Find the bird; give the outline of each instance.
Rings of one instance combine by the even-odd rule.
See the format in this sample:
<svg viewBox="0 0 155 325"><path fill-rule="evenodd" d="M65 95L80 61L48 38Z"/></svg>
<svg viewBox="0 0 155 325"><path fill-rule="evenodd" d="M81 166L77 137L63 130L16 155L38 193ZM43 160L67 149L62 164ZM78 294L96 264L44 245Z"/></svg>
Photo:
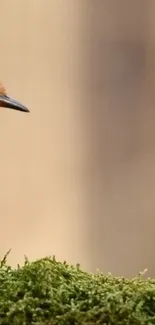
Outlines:
<svg viewBox="0 0 155 325"><path fill-rule="evenodd" d="M30 112L28 108L23 105L19 102L7 95L6 89L5 88L1 82L0 83L0 107L7 108L19 111L28 113Z"/></svg>

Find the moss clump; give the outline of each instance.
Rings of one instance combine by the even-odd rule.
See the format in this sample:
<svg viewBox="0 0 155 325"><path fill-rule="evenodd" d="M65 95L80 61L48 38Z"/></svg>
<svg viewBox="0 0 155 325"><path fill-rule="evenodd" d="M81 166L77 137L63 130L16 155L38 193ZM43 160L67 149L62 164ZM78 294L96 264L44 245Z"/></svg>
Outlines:
<svg viewBox="0 0 155 325"><path fill-rule="evenodd" d="M1 262L0 273L0 325L36 325L91 325L95 324L122 325L148 325L155 324L155 280L147 279L146 281L139 276L131 280L110 276L106 276L101 273L91 274L82 271L78 266L74 267L66 264L66 262L62 263L56 261L55 258L45 258L31 263L26 259L23 267L18 266L15 270L6 264L6 258Z"/></svg>

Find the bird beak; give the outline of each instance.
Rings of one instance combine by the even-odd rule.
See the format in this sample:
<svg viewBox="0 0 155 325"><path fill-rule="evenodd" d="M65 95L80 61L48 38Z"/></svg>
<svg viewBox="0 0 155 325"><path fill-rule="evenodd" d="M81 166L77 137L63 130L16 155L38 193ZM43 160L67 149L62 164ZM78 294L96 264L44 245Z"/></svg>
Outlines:
<svg viewBox="0 0 155 325"><path fill-rule="evenodd" d="M0 95L0 106L6 108L12 109L24 112L31 112L27 109L29 108L27 108L17 101L11 98L6 95Z"/></svg>

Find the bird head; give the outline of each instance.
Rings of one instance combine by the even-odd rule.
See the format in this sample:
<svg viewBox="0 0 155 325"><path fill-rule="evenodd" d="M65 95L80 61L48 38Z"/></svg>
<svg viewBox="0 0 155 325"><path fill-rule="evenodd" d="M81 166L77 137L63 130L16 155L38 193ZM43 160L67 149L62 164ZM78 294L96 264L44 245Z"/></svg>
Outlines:
<svg viewBox="0 0 155 325"><path fill-rule="evenodd" d="M16 110L24 112L29 112L28 108L27 108L17 101L12 98L10 98L7 94L5 89L3 85L0 82L0 107L2 107Z"/></svg>

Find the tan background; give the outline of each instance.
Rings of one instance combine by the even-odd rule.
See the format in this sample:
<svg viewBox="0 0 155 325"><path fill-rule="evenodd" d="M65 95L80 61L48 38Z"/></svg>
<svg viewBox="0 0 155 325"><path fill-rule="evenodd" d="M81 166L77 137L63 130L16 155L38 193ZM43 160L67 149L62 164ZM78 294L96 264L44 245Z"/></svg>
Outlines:
<svg viewBox="0 0 155 325"><path fill-rule="evenodd" d="M80 262L85 269L94 270L98 267L105 272L110 271L115 274L132 276L147 267L150 275L154 275L155 267L154 255L155 233L155 79L154 67L155 45L155 4L154 0L42 0L6 0L1 3L0 35L1 43L0 78L4 82L9 94L19 100L30 108L32 114L27 114L1 109L0 128L0 146L1 150L0 169L0 205L1 227L0 244L2 256L11 247L12 251L9 259L12 264L23 261L24 253L31 259L54 254L60 259L64 259L72 263Z"/></svg>

